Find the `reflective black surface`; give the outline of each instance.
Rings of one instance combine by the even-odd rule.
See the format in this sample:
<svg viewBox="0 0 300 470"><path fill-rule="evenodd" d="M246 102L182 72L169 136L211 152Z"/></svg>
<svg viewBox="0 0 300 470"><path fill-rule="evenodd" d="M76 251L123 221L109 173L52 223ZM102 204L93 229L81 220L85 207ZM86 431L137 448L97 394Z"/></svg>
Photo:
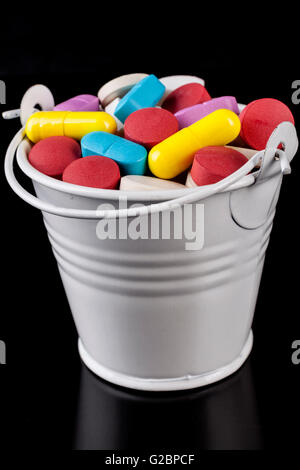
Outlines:
<svg viewBox="0 0 300 470"><path fill-rule="evenodd" d="M182 392L153 394L127 390L107 383L94 376L86 367L82 366L76 418L74 444L74 449L138 449L142 450L153 449L204 449L208 450L221 449L261 449L264 445L251 368L251 362L247 361L243 368L231 378L205 388Z"/></svg>

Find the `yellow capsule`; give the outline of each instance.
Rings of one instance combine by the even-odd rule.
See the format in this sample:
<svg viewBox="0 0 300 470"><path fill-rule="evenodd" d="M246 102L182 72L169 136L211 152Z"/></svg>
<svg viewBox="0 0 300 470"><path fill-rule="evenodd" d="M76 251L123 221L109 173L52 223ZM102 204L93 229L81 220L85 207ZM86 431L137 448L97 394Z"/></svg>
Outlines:
<svg viewBox="0 0 300 470"><path fill-rule="evenodd" d="M67 136L79 140L86 134L95 131L104 131L110 133L114 133L117 128L116 121L112 116L105 112L98 111L94 112L79 112L57 111L41 111L31 115L26 124L25 131L28 138L35 143L42 139L52 136Z"/></svg>
<svg viewBox="0 0 300 470"><path fill-rule="evenodd" d="M224 109L220 109L210 114L193 124L179 131L153 147L150 151L148 157L148 161L149 167L152 173L159 178L167 179L171 179L190 167L192 163L194 155L200 148L208 146L223 146L234 140L238 135L240 131L240 121L238 117L234 112Z"/></svg>

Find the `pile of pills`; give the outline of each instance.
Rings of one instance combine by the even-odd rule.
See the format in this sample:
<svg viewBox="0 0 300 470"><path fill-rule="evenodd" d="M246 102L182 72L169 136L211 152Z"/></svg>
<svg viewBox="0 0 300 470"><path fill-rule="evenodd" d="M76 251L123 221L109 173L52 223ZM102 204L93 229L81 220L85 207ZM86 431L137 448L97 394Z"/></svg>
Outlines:
<svg viewBox="0 0 300 470"><path fill-rule="evenodd" d="M246 163L248 159L258 151L264 149L271 134L278 124L284 121L294 122L292 114L285 104L275 99L265 98L251 102L241 110L234 96L212 97L205 87L205 83L201 78L192 76L171 76L158 79L155 75L136 73L115 78L101 87L97 96L86 94L77 96L55 106L52 110L35 112L27 120L25 130L27 137L33 144L28 159L34 168L48 176L73 184L95 188L145 191L178 189L213 184L228 176ZM185 186L172 179L179 178L182 182L182 175L186 181Z"/></svg>

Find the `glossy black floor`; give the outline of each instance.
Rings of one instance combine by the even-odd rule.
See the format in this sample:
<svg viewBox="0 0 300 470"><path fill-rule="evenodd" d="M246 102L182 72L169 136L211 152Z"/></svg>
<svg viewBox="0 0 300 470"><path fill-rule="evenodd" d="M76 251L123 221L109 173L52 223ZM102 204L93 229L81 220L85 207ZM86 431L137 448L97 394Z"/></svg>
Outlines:
<svg viewBox="0 0 300 470"><path fill-rule="evenodd" d="M6 343L7 365L0 365L1 446L11 448L94 449L219 449L293 449L299 444L299 386L300 366L292 363L292 343L300 338L298 270L300 258L298 220L300 166L297 155L293 162L293 174L285 177L266 260L254 321L254 346L250 357L242 368L230 378L205 388L187 392L158 394L140 393L116 387L97 378L81 364L77 350L77 335L43 225L41 215L16 197L9 188L1 174L2 293L1 297L0 338ZM231 58L220 47L213 56L205 54L196 61L185 55L178 64L173 53L164 61L165 50L157 57L151 55L151 48L146 49L148 54L124 57L118 50L109 49L95 57L89 49L85 51L84 62L76 59L84 52L79 43L68 45L64 56L59 53L59 46L54 42L52 52L44 57L42 43L20 55L20 42L33 40L34 29L22 35L21 18L14 25L14 37L4 48L0 79L6 82L6 105L1 106L1 110L17 107L25 90L34 83L45 83L53 92L57 102L80 93L96 93L100 85L115 76L135 71L143 71L161 76L171 74L196 74L206 79L207 87L212 96L235 95L239 102L246 103L259 97L273 97L283 100L294 113L299 131L300 106L292 103L292 82L297 79L297 70L292 68L289 73L271 73L271 63L259 62L253 74L245 67L234 67ZM19 122L5 122L1 119L1 155L18 128ZM24 184L31 186L19 175ZM264 73L256 73L257 68Z"/></svg>

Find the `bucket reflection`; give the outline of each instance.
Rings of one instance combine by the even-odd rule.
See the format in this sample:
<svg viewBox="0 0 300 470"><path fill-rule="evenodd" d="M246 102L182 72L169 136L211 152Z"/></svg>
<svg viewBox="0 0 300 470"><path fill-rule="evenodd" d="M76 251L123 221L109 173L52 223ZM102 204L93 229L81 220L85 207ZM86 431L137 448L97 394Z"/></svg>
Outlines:
<svg viewBox="0 0 300 470"><path fill-rule="evenodd" d="M209 387L180 392L156 393L135 391L115 386L98 378L82 364L80 389L73 447L74 449L107 450L135 449L141 450L152 449L195 449L199 450L228 449L259 449L263 447L260 423L252 377L251 362L249 358L242 368L231 377Z"/></svg>

